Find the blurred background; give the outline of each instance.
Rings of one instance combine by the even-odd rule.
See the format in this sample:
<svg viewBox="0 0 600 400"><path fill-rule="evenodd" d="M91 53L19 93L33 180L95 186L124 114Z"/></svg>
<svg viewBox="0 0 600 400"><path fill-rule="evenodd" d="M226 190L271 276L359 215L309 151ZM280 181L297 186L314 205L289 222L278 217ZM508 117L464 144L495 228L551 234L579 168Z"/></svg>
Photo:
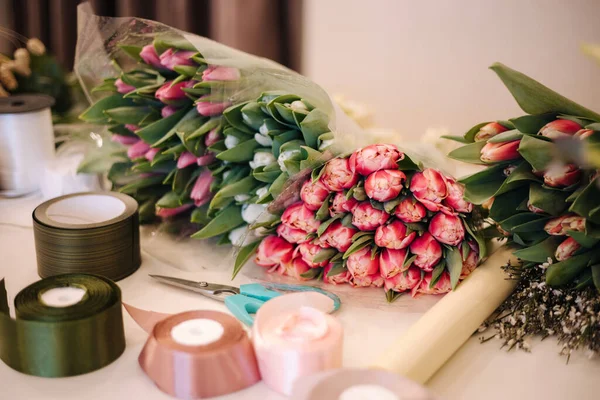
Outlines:
<svg viewBox="0 0 600 400"><path fill-rule="evenodd" d="M398 130L404 137L417 139L429 127L449 129L454 133L461 133L479 121L512 117L522 113L495 75L486 68L495 61L500 61L531 76L577 102L594 109L600 109L600 66L581 52L582 43L600 43L600 30L597 23L600 7L599 0L504 0L500 2L473 0L422 2L403 0L183 0L92 0L92 5L98 14L110 16L135 16L153 19L178 28L203 35L248 52L273 59L310 77L329 91L366 105L372 112L375 125ZM76 38L76 7L79 0L0 0L0 27L14 30L27 37L39 37L67 70L72 67ZM14 38L0 33L0 52L11 53Z"/></svg>

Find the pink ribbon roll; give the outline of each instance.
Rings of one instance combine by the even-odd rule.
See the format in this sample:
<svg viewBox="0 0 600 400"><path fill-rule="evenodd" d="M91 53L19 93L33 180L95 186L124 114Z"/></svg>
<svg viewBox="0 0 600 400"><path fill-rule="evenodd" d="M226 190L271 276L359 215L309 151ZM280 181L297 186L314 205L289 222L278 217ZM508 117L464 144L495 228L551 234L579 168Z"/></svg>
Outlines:
<svg viewBox="0 0 600 400"><path fill-rule="evenodd" d="M286 395L290 395L295 381L299 378L322 371L340 368L342 364L343 329L339 321L327 313L333 309L333 301L326 296L315 292L304 292L284 295L270 300L263 305L256 314L253 329L253 342L262 379L271 389Z"/></svg>

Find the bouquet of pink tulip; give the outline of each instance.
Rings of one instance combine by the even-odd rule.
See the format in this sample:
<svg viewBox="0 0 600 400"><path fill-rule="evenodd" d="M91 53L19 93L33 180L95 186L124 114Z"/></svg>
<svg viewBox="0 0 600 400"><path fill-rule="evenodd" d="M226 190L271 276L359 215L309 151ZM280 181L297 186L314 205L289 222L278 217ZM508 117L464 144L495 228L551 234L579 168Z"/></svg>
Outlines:
<svg viewBox="0 0 600 400"><path fill-rule="evenodd" d="M287 205L276 224L268 224L265 238L242 249L238 255L234 276L256 250L255 262L269 270L301 280L319 279L332 284L348 283L356 287L385 287L388 300L392 301L401 292L436 294L449 292L477 266L484 254L485 244L476 232L477 223L472 214L473 205L463 199L463 187L453 179L434 169L423 169L395 146L388 144L375 144L355 151L351 155L332 158L322 166L311 171L310 176L301 176L302 185L298 195L283 200Z"/></svg>

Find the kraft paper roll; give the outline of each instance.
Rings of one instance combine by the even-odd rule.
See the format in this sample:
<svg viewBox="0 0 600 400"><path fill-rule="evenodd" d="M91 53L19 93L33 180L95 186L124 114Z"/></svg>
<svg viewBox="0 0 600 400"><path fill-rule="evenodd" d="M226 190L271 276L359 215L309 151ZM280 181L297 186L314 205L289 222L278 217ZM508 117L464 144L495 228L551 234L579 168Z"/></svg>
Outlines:
<svg viewBox="0 0 600 400"><path fill-rule="evenodd" d="M500 268L510 260L513 265L518 261L512 254L513 250L505 246L497 250L479 267L453 291L447 294L403 334L370 367L388 370L402 375L421 384L427 382L433 375L473 334L479 327L515 289L516 281L507 279L507 274Z"/></svg>
<svg viewBox="0 0 600 400"><path fill-rule="evenodd" d="M25 288L16 295L14 302L16 319L10 317L4 279L0 280L0 357L9 367L26 374L45 377L59 377L79 375L99 369L113 362L123 353L125 346L120 290L116 284L104 277L82 274L68 274L44 279Z"/></svg>
<svg viewBox="0 0 600 400"><path fill-rule="evenodd" d="M24 94L0 98L0 196L13 197L24 195L38 190L45 166L54 158L54 138L52 120L50 108L54 103L54 99L49 96L37 94Z"/></svg>
<svg viewBox="0 0 600 400"><path fill-rule="evenodd" d="M33 225L39 276L45 277L68 273L88 273L100 275L116 281L125 278L137 270L141 263L139 232L139 219L137 202L129 196L113 192L86 192L57 197L41 204L33 211Z"/></svg>
<svg viewBox="0 0 600 400"><path fill-rule="evenodd" d="M168 394L182 399L195 399L219 396L245 389L259 381L260 377L253 347L250 340L241 325L234 317L220 312L204 310L185 312L169 316L156 323L151 329L149 337L139 357L139 365L159 389ZM164 314L141 310L130 306L125 306L130 315L146 329Z"/></svg>
<svg viewBox="0 0 600 400"><path fill-rule="evenodd" d="M333 309L333 300L322 294L314 292L303 292L283 295L269 300L256 313L253 329L253 341L262 379L271 389L289 396L297 379L322 371L341 368L342 361L343 330L340 322L327 313Z"/></svg>

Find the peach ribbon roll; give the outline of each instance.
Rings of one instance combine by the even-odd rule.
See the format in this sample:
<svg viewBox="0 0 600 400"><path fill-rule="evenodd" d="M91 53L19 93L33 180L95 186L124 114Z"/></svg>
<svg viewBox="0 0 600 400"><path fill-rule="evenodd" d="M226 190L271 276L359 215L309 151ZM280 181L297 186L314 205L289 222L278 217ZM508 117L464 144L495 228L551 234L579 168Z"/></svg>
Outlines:
<svg viewBox="0 0 600 400"><path fill-rule="evenodd" d="M339 321L327 313L333 309L333 301L326 296L315 292L303 292L280 296L268 301L257 311L253 328L253 340L262 379L271 389L286 395L290 395L295 381L299 378L323 371L340 368L342 364L343 329Z"/></svg>
<svg viewBox="0 0 600 400"><path fill-rule="evenodd" d="M225 395L246 388L261 380L252 344L247 334L239 322L232 316L216 311L205 310L184 312L162 318L164 314L141 310L130 306L125 306L129 313L146 331L151 328L149 337L139 357L139 365L160 390L172 396L185 399L197 399Z"/></svg>

